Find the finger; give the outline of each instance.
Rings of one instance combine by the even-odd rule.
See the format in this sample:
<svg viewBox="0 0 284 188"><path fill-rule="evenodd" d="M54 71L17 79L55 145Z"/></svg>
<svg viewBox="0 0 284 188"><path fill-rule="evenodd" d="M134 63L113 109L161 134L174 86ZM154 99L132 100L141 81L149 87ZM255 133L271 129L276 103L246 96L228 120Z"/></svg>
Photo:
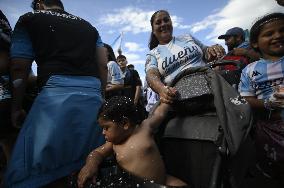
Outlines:
<svg viewBox="0 0 284 188"><path fill-rule="evenodd" d="M163 97L161 97L160 100L162 103L171 104L174 102Z"/></svg>
<svg viewBox="0 0 284 188"><path fill-rule="evenodd" d="M284 95L279 93L275 93L274 96L275 97L279 99L284 99Z"/></svg>
<svg viewBox="0 0 284 188"><path fill-rule="evenodd" d="M175 91L172 87L166 86L164 86L165 90L165 94L167 94L164 96L170 97L174 97L176 95Z"/></svg>
<svg viewBox="0 0 284 188"><path fill-rule="evenodd" d="M213 48L215 53L217 56L218 57L220 57L224 55L224 51L223 47L219 45L215 45Z"/></svg>
<svg viewBox="0 0 284 188"><path fill-rule="evenodd" d="M92 181L93 184L96 184L96 180L97 176L93 176Z"/></svg>
<svg viewBox="0 0 284 188"><path fill-rule="evenodd" d="M176 96L177 90L174 88L173 87L169 87L170 95L174 97Z"/></svg>
<svg viewBox="0 0 284 188"><path fill-rule="evenodd" d="M209 52L209 57L212 57L213 55L213 57L218 55L216 53L216 51L215 53L216 48L212 46L213 47L209 47L208 54Z"/></svg>

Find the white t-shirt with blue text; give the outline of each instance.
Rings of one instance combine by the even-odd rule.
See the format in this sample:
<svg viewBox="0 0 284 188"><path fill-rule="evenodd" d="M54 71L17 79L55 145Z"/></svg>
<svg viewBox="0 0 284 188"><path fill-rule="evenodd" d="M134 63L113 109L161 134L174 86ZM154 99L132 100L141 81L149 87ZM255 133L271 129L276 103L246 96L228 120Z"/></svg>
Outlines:
<svg viewBox="0 0 284 188"><path fill-rule="evenodd" d="M147 58L145 68L146 68L146 72L151 69L158 69L162 77L162 80L165 84L169 84L175 77L181 71L191 67L204 66L205 64L203 57L203 52L208 47L205 46L199 41L190 35L182 35L184 36L174 37L167 45L159 45L153 49L147 54Z"/></svg>

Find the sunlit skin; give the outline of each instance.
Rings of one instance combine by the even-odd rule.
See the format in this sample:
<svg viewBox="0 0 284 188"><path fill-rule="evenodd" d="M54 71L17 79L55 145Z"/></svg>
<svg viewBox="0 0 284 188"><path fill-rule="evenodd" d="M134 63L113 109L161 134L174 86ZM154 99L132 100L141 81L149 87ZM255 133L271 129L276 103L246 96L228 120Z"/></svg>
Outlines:
<svg viewBox="0 0 284 188"><path fill-rule="evenodd" d="M252 44L254 48L258 48L262 55L264 59L268 59L272 61L276 61L283 57L284 53L284 21L282 20L276 20L271 22L270 22L263 25L259 34L256 42Z"/></svg>
<svg viewBox="0 0 284 188"><path fill-rule="evenodd" d="M100 125L103 129L103 133L107 141L105 144L94 150L91 153L88 157L85 165L80 172L78 176L78 183L79 187L83 187L84 183L88 178L92 178L94 183L98 171L98 167L102 160L113 153L119 166L134 175L141 178L145 178L148 180L153 180L155 183L171 185L185 185L182 181L166 174L165 167L157 146L153 138L154 131L160 124L165 117L170 106L161 103L152 116L142 122L141 125L136 125L125 118L122 122L118 123L101 116L100 115L99 122Z"/></svg>
<svg viewBox="0 0 284 188"><path fill-rule="evenodd" d="M115 154L118 164L123 168L135 175L140 177L144 177L151 180L155 180L155 182L161 183L165 183L165 168L161 158L157 147L148 131L150 130L142 126L137 127L129 122L128 121L124 124L118 124L110 120L107 120L103 118L99 118L99 124L103 129L103 133L105 137L108 142L112 143L113 151Z"/></svg>
<svg viewBox="0 0 284 188"><path fill-rule="evenodd" d="M153 22L152 31L154 35L155 35L161 45L169 43L172 39L173 28L171 19L169 15L165 12L161 11L162 12L157 13Z"/></svg>

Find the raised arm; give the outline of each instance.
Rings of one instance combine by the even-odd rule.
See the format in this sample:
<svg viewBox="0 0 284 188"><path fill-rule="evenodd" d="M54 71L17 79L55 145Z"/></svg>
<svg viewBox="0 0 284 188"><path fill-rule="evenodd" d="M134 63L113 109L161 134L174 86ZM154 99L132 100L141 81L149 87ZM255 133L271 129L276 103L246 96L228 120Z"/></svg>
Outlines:
<svg viewBox="0 0 284 188"><path fill-rule="evenodd" d="M106 157L110 156L113 152L113 147L112 143L108 142L103 145L97 148L90 153L87 158L85 166L83 167L79 173L77 182L79 188L83 188L84 186L84 185L88 179L92 179L93 183L95 183L98 171L98 168L99 166Z"/></svg>
<svg viewBox="0 0 284 188"><path fill-rule="evenodd" d="M158 128L165 118L166 117L170 107L170 105L165 103L160 103L159 105L149 117L142 122L141 127L144 128L149 129L151 134L154 133L157 128Z"/></svg>

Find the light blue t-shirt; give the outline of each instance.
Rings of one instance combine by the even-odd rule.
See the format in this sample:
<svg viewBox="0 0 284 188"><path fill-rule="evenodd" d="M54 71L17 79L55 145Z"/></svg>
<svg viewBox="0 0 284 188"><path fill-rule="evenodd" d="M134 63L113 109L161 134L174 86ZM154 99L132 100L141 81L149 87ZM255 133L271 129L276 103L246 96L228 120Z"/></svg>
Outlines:
<svg viewBox="0 0 284 188"><path fill-rule="evenodd" d="M246 66L243 70L241 76L239 87L239 91L242 97L243 96L254 96L258 99L264 99L268 98L272 95L275 90L275 86L282 85L283 85L284 81L284 57L282 57L282 58L275 62L269 61L270 60L261 59Z"/></svg>
<svg viewBox="0 0 284 188"><path fill-rule="evenodd" d="M151 50L149 54L147 54L147 58L145 68L146 68L146 72L151 69L158 69L162 77L162 81L166 84L169 84L175 77L178 73L190 67L204 66L206 64L203 60L203 53L208 46L205 46L199 41L190 35L182 35L184 36L174 37L167 45L159 45L155 48Z"/></svg>
<svg viewBox="0 0 284 188"><path fill-rule="evenodd" d="M118 84L124 84L124 80L123 77L122 72L119 66L116 62L112 61L109 61L107 65L108 69L108 73L107 82L109 84L117 85Z"/></svg>

